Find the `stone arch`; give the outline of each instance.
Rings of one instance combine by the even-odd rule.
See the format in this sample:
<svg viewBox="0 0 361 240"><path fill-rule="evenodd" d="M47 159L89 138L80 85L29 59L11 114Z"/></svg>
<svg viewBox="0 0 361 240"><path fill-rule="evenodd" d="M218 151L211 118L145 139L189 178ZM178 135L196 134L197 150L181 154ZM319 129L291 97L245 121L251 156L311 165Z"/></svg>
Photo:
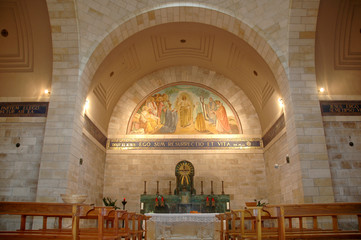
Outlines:
<svg viewBox="0 0 361 240"><path fill-rule="evenodd" d="M229 79L222 75L203 68L192 66L178 66L159 70L148 75L142 78L132 85L119 100L115 107L109 123L108 132L108 138L115 138L126 135L128 122L134 110L143 99L150 93L159 88L171 83L183 82L187 79L192 79L192 82L201 84L215 89L226 98L233 107L241 122L244 136L256 136L261 137L262 132L258 116L251 102L243 91Z"/></svg>
<svg viewBox="0 0 361 240"><path fill-rule="evenodd" d="M286 71L279 57L266 40L262 37L253 29L238 19L219 11L202 7L178 6L176 7L169 7L147 11L132 18L120 25L113 31L97 46L84 68L81 77L88 87L91 85L91 80L99 66L109 53L118 45L129 37L147 28L161 24L179 22L193 22L206 24L220 28L235 35L253 47L269 66L275 77L280 88L282 95L288 95L288 84Z"/></svg>

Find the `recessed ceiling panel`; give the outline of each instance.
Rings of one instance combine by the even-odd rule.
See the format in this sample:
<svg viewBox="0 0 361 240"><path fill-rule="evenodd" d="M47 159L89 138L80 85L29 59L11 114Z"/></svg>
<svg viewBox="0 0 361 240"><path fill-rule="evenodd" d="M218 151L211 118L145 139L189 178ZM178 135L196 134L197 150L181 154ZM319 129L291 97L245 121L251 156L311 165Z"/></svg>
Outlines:
<svg viewBox="0 0 361 240"><path fill-rule="evenodd" d="M33 46L32 31L29 18L27 12L28 11L24 0L15 0L11 1L0 1L0 24L1 28L0 43L0 72L29 71L33 71Z"/></svg>
<svg viewBox="0 0 361 240"><path fill-rule="evenodd" d="M353 0L346 0L341 2L337 22L337 27L335 37L336 41L335 50L335 69L353 69L357 70L361 69L361 5L361 1Z"/></svg>

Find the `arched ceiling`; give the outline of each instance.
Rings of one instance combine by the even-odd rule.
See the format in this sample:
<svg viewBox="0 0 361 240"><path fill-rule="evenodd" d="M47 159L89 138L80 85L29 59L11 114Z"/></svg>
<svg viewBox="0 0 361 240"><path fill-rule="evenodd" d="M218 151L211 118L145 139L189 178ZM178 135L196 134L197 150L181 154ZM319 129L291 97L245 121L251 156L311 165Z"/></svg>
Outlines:
<svg viewBox="0 0 361 240"><path fill-rule="evenodd" d="M98 123L106 127L114 106L122 94L136 81L147 74L166 67L180 65L195 65L215 71L226 76L243 89L252 102L260 117L263 126L266 126L267 118L261 116L270 116L276 112L271 109L274 104L270 104L278 93L278 87L270 70L261 57L246 43L228 32L218 28L198 23L170 23L153 27L137 33L123 42L109 54L94 75L89 93L91 97L97 100L102 109L90 114L95 118L99 118ZM45 0L32 0L31 4L26 0L9 0L0 2L0 79L1 83L0 96L3 101L42 101L44 97L43 89L51 87L52 64L54 64L52 57L51 27L47 7ZM325 87L327 91L325 97L332 99L346 99L351 95L359 97L361 92L360 23L360 0L320 0L316 37L316 80L319 87ZM304 49L305 54L314 54L312 49ZM314 39L309 35L303 37ZM310 69L311 74L315 69Z"/></svg>
<svg viewBox="0 0 361 240"><path fill-rule="evenodd" d="M317 25L316 40L316 74L318 87L324 87L326 91L324 97L336 100L344 100L346 96L351 99L353 94L358 100L361 93L361 1L357 0L321 0L320 5Z"/></svg>
<svg viewBox="0 0 361 240"><path fill-rule="evenodd" d="M22 99L26 101L38 101L44 98L44 89L51 89L52 59L52 51L51 34L49 18L46 2L43 0L34 0L30 1L22 0L11 0L7 1L0 1L0 78L1 82L0 93L0 97L6 98L10 100L15 99Z"/></svg>
<svg viewBox="0 0 361 240"><path fill-rule="evenodd" d="M92 100L96 99L106 111L103 112L104 122L108 121L114 107L123 93L138 79L159 69L173 66L188 65L195 65L215 71L229 78L245 92L252 102L256 110L260 112L274 94L278 94L278 88L277 83L269 67L258 53L248 44L234 35L221 29L208 25L197 23L168 23L149 28L137 33L118 45L104 60L96 72L93 79L90 94ZM89 115L98 115L93 111Z"/></svg>

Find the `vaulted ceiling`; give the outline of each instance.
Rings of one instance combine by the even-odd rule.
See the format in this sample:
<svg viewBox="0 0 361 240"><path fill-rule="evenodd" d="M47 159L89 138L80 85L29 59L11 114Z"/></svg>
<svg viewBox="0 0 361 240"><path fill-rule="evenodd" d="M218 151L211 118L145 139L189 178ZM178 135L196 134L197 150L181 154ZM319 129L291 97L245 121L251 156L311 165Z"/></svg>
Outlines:
<svg viewBox="0 0 361 240"><path fill-rule="evenodd" d="M147 74L166 67L181 65L195 65L218 72L229 78L245 92L252 102L255 108L259 113L271 96L278 93L279 89L272 73L261 57L244 41L221 29L196 23L173 23L155 26L142 31L127 39L118 46L107 56L94 75L89 93L99 101L109 115L122 94L138 79ZM52 71L52 53L51 28L45 0L32 0L30 5L26 0L0 1L0 79L1 83L0 96L5 101L39 101L44 98L43 89L51 87ZM361 2L357 0L321 0L316 35L316 74L318 87L326 87L327 98L345 98L345 96L360 96L361 90L361 36L360 32L361 12ZM308 48L304 51L313 51Z"/></svg>
<svg viewBox="0 0 361 240"><path fill-rule="evenodd" d="M231 34L223 30L207 25L195 23L170 23L156 26L145 30L132 36L117 47L108 55L99 68L93 79L93 83L92 92L103 105L107 109L112 109L119 99L122 94L138 79L156 70L172 66L187 65L193 65L198 66L218 72L231 79L244 90L252 101L256 109L260 111L264 105L275 91L278 91L277 83L270 69L263 59L259 56L255 50L242 40Z"/></svg>

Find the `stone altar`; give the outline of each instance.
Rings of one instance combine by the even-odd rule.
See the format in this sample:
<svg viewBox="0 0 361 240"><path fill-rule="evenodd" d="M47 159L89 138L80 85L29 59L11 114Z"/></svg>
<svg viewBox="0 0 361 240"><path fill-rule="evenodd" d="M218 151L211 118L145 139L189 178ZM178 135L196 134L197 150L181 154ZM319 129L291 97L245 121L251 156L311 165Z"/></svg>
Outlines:
<svg viewBox="0 0 361 240"><path fill-rule="evenodd" d="M191 214L156 214L152 213L146 215L151 217L148 223L148 238L158 240L169 240L173 239L182 240L187 239L208 240L212 240L219 239L219 234L218 236L217 231L220 227L220 221L214 216L218 213Z"/></svg>

